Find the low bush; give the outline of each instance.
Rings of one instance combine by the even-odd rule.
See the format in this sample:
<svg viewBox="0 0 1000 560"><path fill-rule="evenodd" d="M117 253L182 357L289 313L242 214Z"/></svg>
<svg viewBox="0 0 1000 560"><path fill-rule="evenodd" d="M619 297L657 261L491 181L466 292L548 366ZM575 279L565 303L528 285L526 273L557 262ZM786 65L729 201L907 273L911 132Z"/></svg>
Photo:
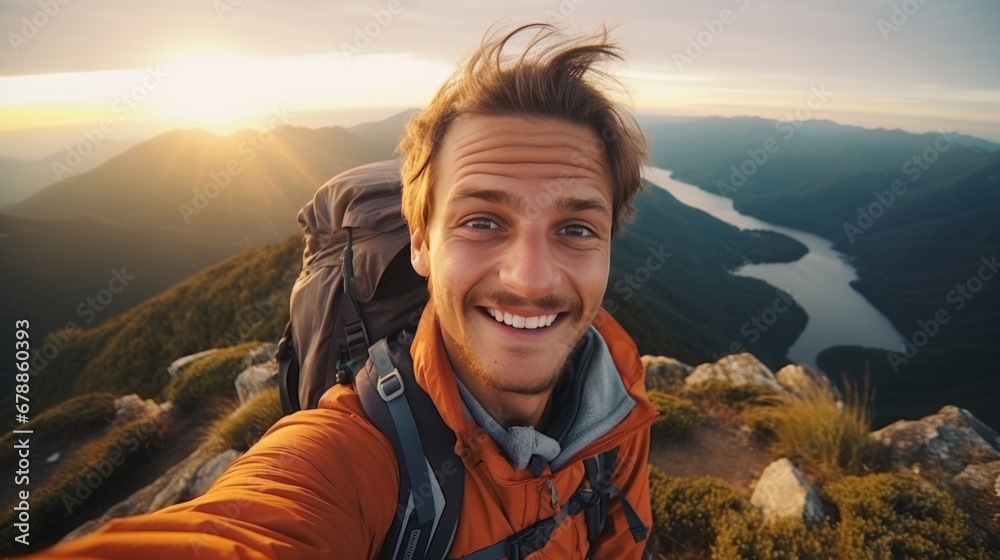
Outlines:
<svg viewBox="0 0 1000 560"><path fill-rule="evenodd" d="M839 508L840 520L838 532L841 557L862 559L917 558L928 560L985 560L988 556L981 539L967 524L968 516L956 506L953 498L947 494L913 478L884 473L860 477L853 476L828 484L824 490Z"/></svg>
<svg viewBox="0 0 1000 560"><path fill-rule="evenodd" d="M740 411L750 404L764 397L774 395L774 392L760 385L738 384L722 380L714 379L687 388L686 393L693 398L698 400L724 404Z"/></svg>
<svg viewBox="0 0 1000 560"><path fill-rule="evenodd" d="M111 429L103 438L90 442L78 450L43 483L30 489L30 545L24 552L38 549L52 544L66 533L68 527L75 527L99 513L98 505L108 506L105 496L98 494L113 488L149 462L152 455L159 451L168 434L168 427L163 416L156 419L140 419ZM0 519L0 537L6 543L12 543L17 530L13 525L16 513L10 505Z"/></svg>
<svg viewBox="0 0 1000 560"><path fill-rule="evenodd" d="M33 430L36 441L62 443L83 437L108 424L115 416L115 397L110 393L89 393L66 400L43 411L18 429ZM0 465L5 467L11 464L14 457L13 442L14 434L8 432L0 440Z"/></svg>
<svg viewBox="0 0 1000 560"><path fill-rule="evenodd" d="M211 400L217 399L234 400L238 398L235 387L235 378L246 368L246 355L253 349L257 347L258 343L246 343L236 346L220 350L187 365L175 374L165 391L165 397L181 410L188 411Z"/></svg>
<svg viewBox="0 0 1000 560"><path fill-rule="evenodd" d="M653 524L647 548L654 558L724 560L885 560L900 558L935 560L986 560L988 554L981 536L967 525L967 515L958 508L950 496L914 479L892 474L876 474L863 477L849 476L827 485L824 489L835 511L823 522L807 527L799 520L792 519L765 521L761 513L723 481L709 477L689 479L670 477L651 466L649 471Z"/></svg>
<svg viewBox="0 0 1000 560"><path fill-rule="evenodd" d="M652 427L653 436L663 437L686 438L690 436L697 422L699 415L698 409L688 400L658 391L652 391L648 393L648 397L659 413Z"/></svg>

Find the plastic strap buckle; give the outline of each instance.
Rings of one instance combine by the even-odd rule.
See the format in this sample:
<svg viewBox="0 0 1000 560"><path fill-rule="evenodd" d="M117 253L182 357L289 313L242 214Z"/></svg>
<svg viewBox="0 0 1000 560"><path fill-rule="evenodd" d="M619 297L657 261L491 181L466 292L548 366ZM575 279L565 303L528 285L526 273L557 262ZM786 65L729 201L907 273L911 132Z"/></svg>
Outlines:
<svg viewBox="0 0 1000 560"><path fill-rule="evenodd" d="M377 385L377 389L381 397L384 401L389 402L403 394L404 390L403 380L397 369L393 369L390 373L379 378Z"/></svg>

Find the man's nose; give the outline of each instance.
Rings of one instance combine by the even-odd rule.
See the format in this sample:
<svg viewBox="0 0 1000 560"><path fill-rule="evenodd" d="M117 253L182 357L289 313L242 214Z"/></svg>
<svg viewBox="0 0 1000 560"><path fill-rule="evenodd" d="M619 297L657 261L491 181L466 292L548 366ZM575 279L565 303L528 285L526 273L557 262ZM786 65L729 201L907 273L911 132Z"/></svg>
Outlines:
<svg viewBox="0 0 1000 560"><path fill-rule="evenodd" d="M531 228L531 230L520 233L509 244L500 273L500 282L515 293L527 299L536 299L553 293L560 283L560 272L550 237L538 228Z"/></svg>

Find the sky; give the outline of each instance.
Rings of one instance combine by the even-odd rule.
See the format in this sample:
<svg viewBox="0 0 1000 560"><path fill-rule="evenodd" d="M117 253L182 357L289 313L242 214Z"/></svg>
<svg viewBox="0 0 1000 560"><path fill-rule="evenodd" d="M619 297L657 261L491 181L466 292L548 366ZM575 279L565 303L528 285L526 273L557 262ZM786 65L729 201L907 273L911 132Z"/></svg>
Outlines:
<svg viewBox="0 0 1000 560"><path fill-rule="evenodd" d="M867 127L900 128L915 132L952 130L1000 142L1000 3L995 0L779 0L636 1L560 0L488 2L409 0L293 0L281 2L258 0L0 0L0 25L6 40L0 47L0 157L43 157L87 135L111 138L147 137L173 128L197 126L218 132L268 126L276 113L290 116L293 125L313 127L356 124L427 104L437 88L491 28L546 20L574 32L592 32L605 22L626 52L626 61L609 69L626 84L636 113L687 116L757 116L775 119L814 118Z"/></svg>

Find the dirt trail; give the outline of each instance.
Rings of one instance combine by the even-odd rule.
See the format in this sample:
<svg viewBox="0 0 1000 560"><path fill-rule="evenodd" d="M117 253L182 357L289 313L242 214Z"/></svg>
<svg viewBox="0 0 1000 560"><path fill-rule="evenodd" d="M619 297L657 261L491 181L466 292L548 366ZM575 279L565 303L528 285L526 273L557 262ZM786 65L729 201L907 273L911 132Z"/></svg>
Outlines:
<svg viewBox="0 0 1000 560"><path fill-rule="evenodd" d="M749 433L740 430L738 426L725 424L711 417L703 417L687 441L672 441L666 438L653 438L650 454L650 463L669 475L684 477L713 476L728 481L739 493L748 497L752 494L751 484L755 482L770 460L765 444Z"/></svg>

